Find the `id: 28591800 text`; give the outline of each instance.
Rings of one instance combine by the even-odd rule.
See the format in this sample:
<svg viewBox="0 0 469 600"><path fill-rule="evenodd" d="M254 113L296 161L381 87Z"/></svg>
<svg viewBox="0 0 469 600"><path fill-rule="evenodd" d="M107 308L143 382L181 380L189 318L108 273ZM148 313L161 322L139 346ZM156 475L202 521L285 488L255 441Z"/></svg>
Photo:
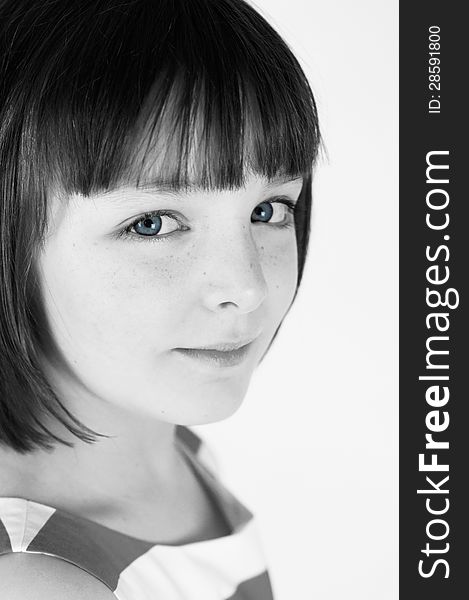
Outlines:
<svg viewBox="0 0 469 600"><path fill-rule="evenodd" d="M428 103L428 110L429 114L439 114L441 109L441 81L440 50L441 46L440 41L440 27L436 25L429 26L428 37L428 88L430 92L430 96Z"/></svg>

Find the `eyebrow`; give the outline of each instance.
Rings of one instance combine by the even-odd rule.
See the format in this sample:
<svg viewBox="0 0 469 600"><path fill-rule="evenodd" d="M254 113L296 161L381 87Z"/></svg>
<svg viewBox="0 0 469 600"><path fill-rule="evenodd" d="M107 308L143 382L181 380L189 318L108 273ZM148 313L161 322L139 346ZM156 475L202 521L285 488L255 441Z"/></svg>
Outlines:
<svg viewBox="0 0 469 600"><path fill-rule="evenodd" d="M193 183L189 183L185 186L178 189L169 183L163 181L159 182L151 182L140 184L135 189L145 192L157 193L165 195L177 195L189 193L201 193L208 190L202 186ZM265 186L265 190L268 191L280 185L292 183L302 180L303 176L299 176L291 178L279 177L270 180Z"/></svg>
<svg viewBox="0 0 469 600"><path fill-rule="evenodd" d="M281 177L268 181L270 182L266 185L266 189L268 190L283 184L294 183L298 181L303 180L303 176L296 176L298 177L288 178Z"/></svg>
<svg viewBox="0 0 469 600"><path fill-rule="evenodd" d="M141 183L131 189L150 195L158 195L175 199L179 198L190 193L202 193L208 190L194 183L190 183L180 188L176 188L170 183L166 181L154 181ZM297 182L301 180L303 176L298 176L291 178L279 177L269 180L265 187L265 192L269 192L273 189L279 186ZM119 191L119 186L101 193L100 195L105 198ZM118 205L122 204L127 205L128 200L117 198L112 201Z"/></svg>

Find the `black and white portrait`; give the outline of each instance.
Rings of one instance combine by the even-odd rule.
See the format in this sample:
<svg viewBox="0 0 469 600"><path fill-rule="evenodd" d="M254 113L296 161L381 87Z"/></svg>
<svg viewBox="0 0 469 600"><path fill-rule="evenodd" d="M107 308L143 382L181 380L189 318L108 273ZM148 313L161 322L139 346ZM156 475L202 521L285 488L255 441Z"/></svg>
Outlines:
<svg viewBox="0 0 469 600"><path fill-rule="evenodd" d="M0 598L15 600L108 600L391 600L397 597L396 567L397 273L397 4L367 0L323 2L267 0L0 0Z"/></svg>

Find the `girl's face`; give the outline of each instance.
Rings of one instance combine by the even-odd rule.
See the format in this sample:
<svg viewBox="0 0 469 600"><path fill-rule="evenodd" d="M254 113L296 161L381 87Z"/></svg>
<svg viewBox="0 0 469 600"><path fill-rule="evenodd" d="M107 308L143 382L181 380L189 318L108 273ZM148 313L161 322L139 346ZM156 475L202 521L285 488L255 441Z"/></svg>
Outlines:
<svg viewBox="0 0 469 600"><path fill-rule="evenodd" d="M44 301L52 333L73 374L73 380L66 375L66 370L51 366L54 383L60 391L74 389L131 413L172 423L191 425L213 422L230 416L239 406L246 392L250 378L292 302L297 283L297 251L293 214L288 205L297 202L303 179L270 182L252 174L245 187L234 191L211 191L170 192L166 189L125 187L88 198L76 194L64 202L56 198L52 207L49 232L39 262ZM223 345L241 345L249 342L248 348L229 352L223 351ZM217 350L189 350L222 346Z"/></svg>

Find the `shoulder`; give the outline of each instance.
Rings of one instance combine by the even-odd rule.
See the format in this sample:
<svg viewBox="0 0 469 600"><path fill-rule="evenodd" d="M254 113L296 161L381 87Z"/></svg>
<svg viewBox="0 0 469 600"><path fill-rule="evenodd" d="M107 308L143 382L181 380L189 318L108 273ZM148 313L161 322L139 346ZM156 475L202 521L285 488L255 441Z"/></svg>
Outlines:
<svg viewBox="0 0 469 600"><path fill-rule="evenodd" d="M64 600L108 600L115 599L114 593L101 581L80 568L68 562L50 555L21 552L0 555L0 577L2 593L2 598L10 600Z"/></svg>

